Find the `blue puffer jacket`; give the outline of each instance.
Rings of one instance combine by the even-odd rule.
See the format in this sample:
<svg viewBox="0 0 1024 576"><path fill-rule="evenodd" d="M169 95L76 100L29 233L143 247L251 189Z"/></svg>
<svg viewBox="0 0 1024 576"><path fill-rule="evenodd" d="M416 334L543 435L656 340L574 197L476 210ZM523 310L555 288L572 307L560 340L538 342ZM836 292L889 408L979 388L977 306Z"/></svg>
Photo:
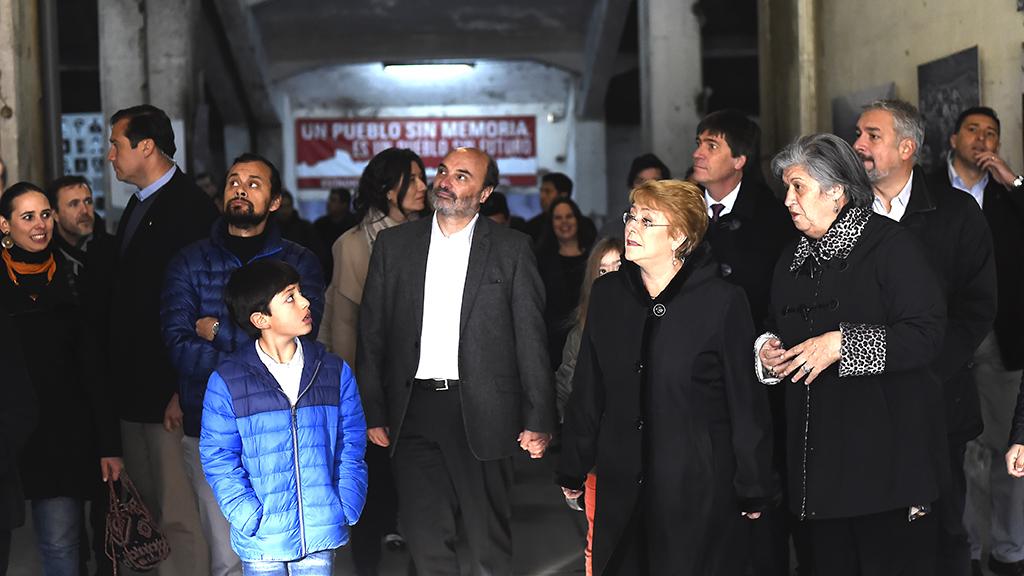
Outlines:
<svg viewBox="0 0 1024 576"><path fill-rule="evenodd" d="M196 242L184 248L169 262L161 299L161 322L163 334L172 364L178 375L180 404L184 414L184 434L193 437L199 436L203 397L209 377L221 360L244 344L251 344L253 339L231 320L224 298L224 290L231 273L243 265L226 247L227 227L223 219L218 219L212 229L210 238ZM274 258L287 262L298 270L301 280L301 292L309 300L313 324L313 335L317 335L324 308L324 282L320 263L316 256L306 248L281 238L278 226L272 221L267 223L265 248L253 259ZM194 324L202 317L216 317L220 322L218 334L212 342L199 337Z"/></svg>
<svg viewBox="0 0 1024 576"><path fill-rule="evenodd" d="M355 380L349 366L314 340L302 338L304 363L297 405L292 407L284 392L259 358L252 341L221 363L210 378L205 398L199 447L203 469L220 507L231 525L232 546L242 560L292 561L311 553L340 547L348 541L348 527L359 519L367 489L367 470L364 460L366 425Z"/></svg>

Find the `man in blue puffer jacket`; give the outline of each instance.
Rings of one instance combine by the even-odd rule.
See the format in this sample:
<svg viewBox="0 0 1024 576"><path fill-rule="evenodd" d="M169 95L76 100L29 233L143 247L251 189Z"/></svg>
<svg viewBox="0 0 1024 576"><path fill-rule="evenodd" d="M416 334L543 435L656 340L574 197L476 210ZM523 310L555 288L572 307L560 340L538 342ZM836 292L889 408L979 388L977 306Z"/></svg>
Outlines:
<svg viewBox="0 0 1024 576"><path fill-rule="evenodd" d="M235 160L226 177L224 216L215 222L209 238L187 246L168 265L161 303L162 330L172 364L178 375L180 404L184 428L183 449L186 470L200 507L200 515L210 552L210 576L242 576L241 561L231 548L228 525L201 471L198 448L203 399L209 377L219 363L231 353L252 343L252 337L229 320L223 292L230 274L245 263L269 259L287 262L299 271L303 290L309 298L314 329L318 327L324 307L324 284L319 260L310 250L281 238L277 225L267 219L280 206L282 187L278 171L267 159L254 154L244 154ZM182 421L164 423L174 427Z"/></svg>
<svg viewBox="0 0 1024 576"><path fill-rule="evenodd" d="M348 365L313 339L300 338L313 330L309 302L301 293L298 274L288 264L267 258L242 267L231 276L225 295L233 320L258 338L224 360L210 377L204 402L200 446L201 464L221 509L231 525L231 544L243 562L245 573L275 576L296 573L312 576L331 576L334 549L348 542L348 526L355 524L365 503L368 472L365 463L366 425L356 382Z"/></svg>

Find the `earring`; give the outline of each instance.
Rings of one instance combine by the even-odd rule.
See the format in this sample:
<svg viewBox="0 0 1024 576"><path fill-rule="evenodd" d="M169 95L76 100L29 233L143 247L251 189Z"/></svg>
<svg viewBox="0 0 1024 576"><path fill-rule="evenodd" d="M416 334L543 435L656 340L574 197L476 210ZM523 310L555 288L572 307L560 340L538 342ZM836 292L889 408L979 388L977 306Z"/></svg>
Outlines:
<svg viewBox="0 0 1024 576"><path fill-rule="evenodd" d="M4 234L2 240L0 240L0 245L5 249L10 249L14 246L14 242L10 235L11 234Z"/></svg>
<svg viewBox="0 0 1024 576"><path fill-rule="evenodd" d="M839 210L839 203L837 198L834 198L833 201L834 202L833 211L834 213L838 214Z"/></svg>

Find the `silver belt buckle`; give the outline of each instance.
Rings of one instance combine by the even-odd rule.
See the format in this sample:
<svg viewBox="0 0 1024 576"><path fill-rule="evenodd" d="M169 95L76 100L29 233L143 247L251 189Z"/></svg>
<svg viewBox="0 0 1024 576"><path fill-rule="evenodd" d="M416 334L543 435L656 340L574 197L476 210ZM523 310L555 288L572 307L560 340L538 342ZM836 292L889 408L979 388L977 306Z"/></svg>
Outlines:
<svg viewBox="0 0 1024 576"><path fill-rule="evenodd" d="M449 390L448 379L434 379L435 385L434 391L442 391ZM443 383L443 387L437 386L438 381Z"/></svg>

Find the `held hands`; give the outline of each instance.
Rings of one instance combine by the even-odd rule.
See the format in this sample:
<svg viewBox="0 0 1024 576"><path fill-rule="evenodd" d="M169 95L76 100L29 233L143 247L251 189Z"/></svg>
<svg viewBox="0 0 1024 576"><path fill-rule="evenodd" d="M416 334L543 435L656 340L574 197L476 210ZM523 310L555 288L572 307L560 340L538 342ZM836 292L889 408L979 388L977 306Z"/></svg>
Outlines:
<svg viewBox="0 0 1024 576"><path fill-rule="evenodd" d="M218 322L218 319L214 317L204 317L197 320L195 324L196 332L199 337L205 340L212 342L216 335L213 329L214 325Z"/></svg>
<svg viewBox="0 0 1024 576"><path fill-rule="evenodd" d="M118 457L101 457L100 462L101 476L103 481L106 482L109 480L118 481L124 468L124 464L122 458Z"/></svg>
<svg viewBox="0 0 1024 576"><path fill-rule="evenodd" d="M1024 477L1024 445L1020 444L1013 444L1006 453L1005 459L1008 473L1013 477L1018 478Z"/></svg>
<svg viewBox="0 0 1024 576"><path fill-rule="evenodd" d="M742 512L741 515L749 520L756 520L760 518L761 516L761 512Z"/></svg>
<svg viewBox="0 0 1024 576"><path fill-rule="evenodd" d="M532 459L538 459L542 457L551 438L551 435L547 433L535 432L527 430L523 430L519 435L517 439L522 449L529 452Z"/></svg>
<svg viewBox="0 0 1024 576"><path fill-rule="evenodd" d="M389 436L389 429L386 427L373 427L367 429L367 435L369 440L374 444L381 447L387 447L390 445Z"/></svg>
<svg viewBox="0 0 1024 576"><path fill-rule="evenodd" d="M583 490L575 490L564 487L562 487L562 492L566 499L574 499L572 500L579 498L583 494Z"/></svg>
<svg viewBox="0 0 1024 576"><path fill-rule="evenodd" d="M781 378L792 376L791 381L797 382L806 377L805 384L809 385L826 369L840 359L841 337L841 331L832 331L816 337L811 338L787 350L781 347L781 342L775 339L767 341L759 353L762 364L768 368L777 376Z"/></svg>
<svg viewBox="0 0 1024 576"><path fill-rule="evenodd" d="M1007 188L1011 187L1012 183L1016 176L1003 159L996 154L988 151L985 151L974 155L975 162L979 168L988 172L1000 184Z"/></svg>
<svg viewBox="0 0 1024 576"><path fill-rule="evenodd" d="M166 431L171 432L178 429L182 426L183 412L180 406L179 397L178 393L174 393L167 405L164 415L163 424Z"/></svg>

